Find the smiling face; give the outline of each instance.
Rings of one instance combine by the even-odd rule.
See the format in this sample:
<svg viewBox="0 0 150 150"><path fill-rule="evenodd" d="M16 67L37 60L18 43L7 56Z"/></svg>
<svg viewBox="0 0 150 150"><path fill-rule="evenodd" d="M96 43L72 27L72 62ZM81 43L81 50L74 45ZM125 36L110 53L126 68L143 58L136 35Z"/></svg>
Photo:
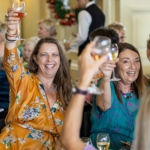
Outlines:
<svg viewBox="0 0 150 150"><path fill-rule="evenodd" d="M50 32L47 30L46 29L43 25L44 24L40 23L38 29L38 36L39 38L43 38L50 37Z"/></svg>
<svg viewBox="0 0 150 150"><path fill-rule="evenodd" d="M26 62L29 62L30 58L31 55L34 49L35 45L34 43L31 43L26 45L22 48L24 48L23 52L23 56Z"/></svg>
<svg viewBox="0 0 150 150"><path fill-rule="evenodd" d="M128 49L125 50L119 54L119 60L117 64L117 67L118 73L121 79L124 84L130 84L134 82L138 77L140 69L140 60L139 55L135 52Z"/></svg>
<svg viewBox="0 0 150 150"><path fill-rule="evenodd" d="M33 56L34 59L38 66L38 70L37 75L40 75L48 77L55 77L56 74L59 68L60 64L60 60L59 51L57 45L52 43L45 43L43 44L42 44L37 55L38 56Z"/></svg>

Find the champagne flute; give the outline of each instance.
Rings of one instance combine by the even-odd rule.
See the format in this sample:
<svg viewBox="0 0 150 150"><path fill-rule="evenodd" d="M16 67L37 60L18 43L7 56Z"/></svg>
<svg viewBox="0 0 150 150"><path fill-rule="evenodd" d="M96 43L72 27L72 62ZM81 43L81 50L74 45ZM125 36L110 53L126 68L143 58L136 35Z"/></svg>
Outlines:
<svg viewBox="0 0 150 150"><path fill-rule="evenodd" d="M20 21L24 15L25 11L25 2L24 1L22 2L18 1L14 1L12 7L13 9L14 7L14 13L17 13L19 15L15 17L17 17L21 19L18 21ZM18 22L17 28L18 32L18 40L26 40L21 38L20 39L19 33L20 35L20 31L19 24Z"/></svg>
<svg viewBox="0 0 150 150"><path fill-rule="evenodd" d="M108 150L110 143L109 135L105 133L99 133L97 136L97 142L96 140L97 144L97 148L100 150Z"/></svg>
<svg viewBox="0 0 150 150"><path fill-rule="evenodd" d="M103 36L96 36L93 41L95 42L95 47L93 49L92 53L92 57L96 60L100 59L102 55L107 55L110 50L111 45L111 41L110 38ZM101 94L105 91L98 89L100 88L97 88L95 83L93 83L91 87L90 85L87 90L88 90L88 93L93 94L97 94L95 95Z"/></svg>
<svg viewBox="0 0 150 150"><path fill-rule="evenodd" d="M81 140L87 145L92 145L92 142L90 137L82 137Z"/></svg>
<svg viewBox="0 0 150 150"><path fill-rule="evenodd" d="M108 54L110 58L110 60L115 61L117 59L118 55L118 48L117 44L112 44L112 46L110 52ZM116 78L115 75L115 71L114 69L112 73L113 77L110 79L108 80L111 81L117 81L122 80L120 78Z"/></svg>

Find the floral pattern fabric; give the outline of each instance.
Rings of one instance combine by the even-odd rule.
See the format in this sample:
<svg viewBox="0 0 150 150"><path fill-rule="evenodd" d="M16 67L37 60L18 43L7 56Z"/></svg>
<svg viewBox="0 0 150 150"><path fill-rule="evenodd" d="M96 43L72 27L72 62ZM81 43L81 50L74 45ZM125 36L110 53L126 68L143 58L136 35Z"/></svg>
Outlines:
<svg viewBox="0 0 150 150"><path fill-rule="evenodd" d="M9 109L8 113L5 120L6 126L2 129L2 133L0 135L0 149L15 150L31 149L38 150L53 150L55 144L60 145L59 136L63 122L65 110L63 109L61 101L58 94L56 92L57 100L50 112L50 110L48 105L44 88L42 84L35 74L30 73L29 71L24 68L17 57L17 47L11 50L5 49L4 62L5 69L10 86ZM54 124L51 112L52 112L55 120L55 124Z"/></svg>
<svg viewBox="0 0 150 150"><path fill-rule="evenodd" d="M90 137L91 136L93 143L93 144L96 148L96 142L97 134L100 133L108 133L110 137L110 147L108 148L116 150L120 149L121 145L122 145L120 141L128 142L132 142L132 141L134 138L135 120L137 115L140 102L140 101L136 96L134 92L133 93L132 97L127 99L123 96L122 97L123 103L120 103L115 92L113 82L110 82L111 90L111 108L104 112L102 112L96 104L96 96L94 96L93 105L91 113L91 122L92 124L91 133ZM101 78L98 85L99 87L102 80ZM131 93L127 93L128 97L130 94Z"/></svg>

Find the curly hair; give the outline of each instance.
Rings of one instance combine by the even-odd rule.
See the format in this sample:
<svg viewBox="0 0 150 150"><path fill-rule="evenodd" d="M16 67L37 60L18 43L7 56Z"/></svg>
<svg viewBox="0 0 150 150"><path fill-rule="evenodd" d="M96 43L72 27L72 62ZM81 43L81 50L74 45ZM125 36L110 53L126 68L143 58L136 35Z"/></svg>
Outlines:
<svg viewBox="0 0 150 150"><path fill-rule="evenodd" d="M92 42L93 40L96 36L105 36L111 39L111 43L114 44L118 44L119 43L119 39L118 34L114 29L105 27L100 27L102 28L99 28L90 33L89 38Z"/></svg>
<svg viewBox="0 0 150 150"><path fill-rule="evenodd" d="M60 57L60 62L61 62L58 70L56 74L54 79L54 83L57 85L57 89L61 100L62 100L62 103L65 108L67 107L72 97L72 88L70 72L69 67L68 61L65 54L64 53L59 43L56 39L48 37L40 40L35 47L32 54L30 58L29 65L29 71L36 74L38 70L38 66L34 60L33 57L38 55L39 50L41 46L45 43L52 43L56 45L58 49Z"/></svg>

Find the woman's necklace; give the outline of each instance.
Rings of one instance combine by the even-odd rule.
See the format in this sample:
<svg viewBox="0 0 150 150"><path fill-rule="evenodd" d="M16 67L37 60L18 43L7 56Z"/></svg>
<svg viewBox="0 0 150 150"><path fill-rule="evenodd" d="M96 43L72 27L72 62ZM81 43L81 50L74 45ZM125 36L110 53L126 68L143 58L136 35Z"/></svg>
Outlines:
<svg viewBox="0 0 150 150"><path fill-rule="evenodd" d="M53 90L49 89L42 81L38 75L36 75L40 81L41 81L43 85L47 90L51 92L55 92L57 88L57 86L54 82L53 84L55 85L55 89Z"/></svg>
<svg viewBox="0 0 150 150"><path fill-rule="evenodd" d="M124 94L126 93L124 93L120 90L122 96L123 96L127 99L132 97L133 93L133 89L130 90L131 94L128 96Z"/></svg>

